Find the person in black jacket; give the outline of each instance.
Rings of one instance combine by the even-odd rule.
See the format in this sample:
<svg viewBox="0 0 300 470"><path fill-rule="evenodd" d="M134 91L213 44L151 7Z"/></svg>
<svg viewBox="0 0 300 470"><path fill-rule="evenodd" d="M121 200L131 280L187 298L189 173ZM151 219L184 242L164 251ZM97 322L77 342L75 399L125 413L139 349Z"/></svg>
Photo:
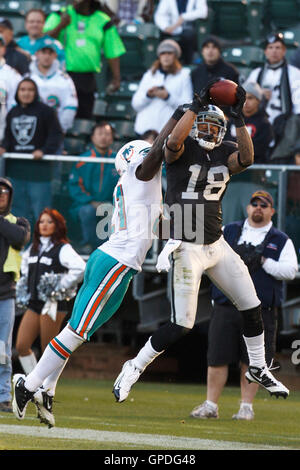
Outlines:
<svg viewBox="0 0 300 470"><path fill-rule="evenodd" d="M30 235L30 226L28 221L24 217L16 218L10 211L13 195L13 187L10 181L4 178L0 178L0 412L12 412L10 403L11 399L11 380L12 366L11 357L12 337L15 315L15 291L16 281L19 276L21 261L21 257L19 252L25 244L29 241Z"/></svg>
<svg viewBox="0 0 300 470"><path fill-rule="evenodd" d="M56 154L62 142L63 134L56 113L54 109L39 101L38 90L35 82L29 78L25 78L19 83L16 93L16 98L17 105L11 109L6 118L6 127L0 155L6 152L33 154L33 160L8 159L6 162L5 173L13 182L16 191L14 201L13 209L16 216L25 215L30 221L32 225L44 208L52 206L51 189L52 163L43 161L43 155L48 154Z"/></svg>
<svg viewBox="0 0 300 470"><path fill-rule="evenodd" d="M25 53L21 51L14 39L14 35L13 26L10 20L1 16L0 21L0 33L4 38L6 45L5 60L8 65L16 69L22 76L29 72L30 55Z"/></svg>
<svg viewBox="0 0 300 470"><path fill-rule="evenodd" d="M221 43L215 36L208 36L202 44L201 52L203 60L191 73L192 82L194 91L197 92L207 85L208 82L213 79L219 77L231 80L239 84L239 72L234 66L223 59L221 55Z"/></svg>

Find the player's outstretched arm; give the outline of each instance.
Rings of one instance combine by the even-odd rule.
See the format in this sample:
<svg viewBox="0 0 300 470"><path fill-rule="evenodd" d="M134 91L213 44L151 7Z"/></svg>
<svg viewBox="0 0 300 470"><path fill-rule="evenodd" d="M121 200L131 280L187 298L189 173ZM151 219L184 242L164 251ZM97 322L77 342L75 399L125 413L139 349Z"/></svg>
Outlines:
<svg viewBox="0 0 300 470"><path fill-rule="evenodd" d="M168 121L159 134L155 140L147 156L144 160L142 164L137 168L136 172L136 176L139 180L146 181L150 181L155 175L159 170L162 164L164 155L163 152L163 146L166 138L172 131L185 112L185 110L183 107L179 106L175 111L172 116Z"/></svg>
<svg viewBox="0 0 300 470"><path fill-rule="evenodd" d="M238 146L238 151L230 155L228 159L228 167L231 174L239 173L243 171L248 167L253 164L254 160L254 150L252 140L246 127L245 124L242 112L243 107L246 97L246 93L244 89L240 86L238 86L236 94L238 99L236 105L231 108L230 113L234 121L236 129L237 142Z"/></svg>

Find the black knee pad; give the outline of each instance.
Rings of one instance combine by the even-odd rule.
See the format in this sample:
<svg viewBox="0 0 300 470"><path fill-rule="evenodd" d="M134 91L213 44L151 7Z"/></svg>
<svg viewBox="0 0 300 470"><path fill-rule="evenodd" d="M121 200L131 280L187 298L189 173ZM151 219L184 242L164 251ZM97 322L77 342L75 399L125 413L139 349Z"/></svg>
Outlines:
<svg viewBox="0 0 300 470"><path fill-rule="evenodd" d="M151 337L151 344L155 351L159 352L163 351L182 337L192 330L191 329L175 324L170 321L157 330Z"/></svg>
<svg viewBox="0 0 300 470"><path fill-rule="evenodd" d="M252 337L257 336L263 333L264 329L264 328L261 311L261 305L260 305L256 307L255 308L243 311L241 311L241 313L243 317L243 335L246 337Z"/></svg>

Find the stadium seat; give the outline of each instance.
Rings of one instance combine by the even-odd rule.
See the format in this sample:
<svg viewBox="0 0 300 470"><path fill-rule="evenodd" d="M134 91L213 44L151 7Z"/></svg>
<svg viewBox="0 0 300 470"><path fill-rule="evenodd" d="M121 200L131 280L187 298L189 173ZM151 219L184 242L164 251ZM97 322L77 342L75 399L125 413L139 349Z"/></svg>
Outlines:
<svg viewBox="0 0 300 470"><path fill-rule="evenodd" d="M68 130L68 135L75 137L79 137L86 138L86 136L90 136L91 134L92 129L95 123L95 121L94 120L82 119L75 119L72 128Z"/></svg>
<svg viewBox="0 0 300 470"><path fill-rule="evenodd" d="M0 1L0 13L6 16L17 15L21 16L25 16L26 12L33 8L43 8L44 6L43 2L40 0L27 0L17 1L8 0L4 1Z"/></svg>
<svg viewBox="0 0 300 470"><path fill-rule="evenodd" d="M211 7L208 10L208 17L205 19L199 19L195 21L195 25L197 36L197 46L199 52L202 48L202 44L206 36L207 37L211 32L213 27L214 17L214 12Z"/></svg>
<svg viewBox="0 0 300 470"><path fill-rule="evenodd" d="M19 37L23 35L27 34L25 27L25 21L23 16L13 16L9 17L9 19L11 22L13 26L14 33L14 37L18 38Z"/></svg>
<svg viewBox="0 0 300 470"><path fill-rule="evenodd" d="M213 33L220 37L230 41L245 39L249 39L254 43L258 42L263 28L264 0L209 0L208 5L214 10L214 17L212 29Z"/></svg>
<svg viewBox="0 0 300 470"><path fill-rule="evenodd" d="M120 141L132 140L137 138L136 134L134 130L134 123L131 121L116 121L118 120L111 122L112 125L115 130L115 140Z"/></svg>
<svg viewBox="0 0 300 470"><path fill-rule="evenodd" d="M264 63L264 53L263 49L257 46L236 46L238 47L227 48L223 50L222 54L224 59L229 62L233 64L238 68L241 67L245 67L254 68L259 66Z"/></svg>
<svg viewBox="0 0 300 470"><path fill-rule="evenodd" d="M119 33L123 41L127 52L120 57L121 74L127 77L134 78L140 78L145 71L149 68L156 58L156 52L160 37L160 32L156 25L149 23L142 24L128 24L124 25L119 28Z"/></svg>
<svg viewBox="0 0 300 470"><path fill-rule="evenodd" d="M101 99L96 99L94 104L93 111L93 116L96 118L102 117L105 118L107 106L107 102Z"/></svg>
<svg viewBox="0 0 300 470"><path fill-rule="evenodd" d="M267 0L267 15L269 19L271 29L274 30L283 28L284 30L290 26L295 25L300 21L300 0Z"/></svg>
<svg viewBox="0 0 300 470"><path fill-rule="evenodd" d="M109 119L133 120L136 114L134 110L131 106L131 104L126 101L122 102L113 102L109 104L108 105L106 112L106 118Z"/></svg>
<svg viewBox="0 0 300 470"><path fill-rule="evenodd" d="M80 155L84 151L86 147L86 143L84 139L82 139L71 137L66 137L64 140L64 149L67 153L69 155Z"/></svg>

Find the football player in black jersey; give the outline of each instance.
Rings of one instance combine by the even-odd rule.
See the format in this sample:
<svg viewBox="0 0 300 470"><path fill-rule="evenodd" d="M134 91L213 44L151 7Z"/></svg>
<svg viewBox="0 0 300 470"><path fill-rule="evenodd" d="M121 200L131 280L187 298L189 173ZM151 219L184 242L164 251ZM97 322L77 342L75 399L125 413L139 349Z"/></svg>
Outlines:
<svg viewBox="0 0 300 470"><path fill-rule="evenodd" d="M222 220L221 201L231 175L241 172L253 163L254 159L253 145L243 119L242 110L245 99L245 90L239 85L236 92L237 103L229 109L236 127L237 143L223 142L226 126L225 116L221 110L213 104L209 94L209 88L215 82L211 82L199 94L195 94L192 103L166 140L164 149L166 165L167 180L166 203L170 210L170 239L158 259L158 269L168 269L168 255L172 253L173 262L172 281L171 320L152 335L134 359L126 362L114 385L113 391L117 401L122 403L127 397L131 388L148 365L169 346L193 328L197 311L198 295L202 276L204 272L211 280L233 303L243 314L244 339L246 344L249 358L249 367L246 373L247 381L258 383L273 395L287 397L290 391L272 375L265 363L264 332L260 303L247 267L222 236Z"/></svg>

